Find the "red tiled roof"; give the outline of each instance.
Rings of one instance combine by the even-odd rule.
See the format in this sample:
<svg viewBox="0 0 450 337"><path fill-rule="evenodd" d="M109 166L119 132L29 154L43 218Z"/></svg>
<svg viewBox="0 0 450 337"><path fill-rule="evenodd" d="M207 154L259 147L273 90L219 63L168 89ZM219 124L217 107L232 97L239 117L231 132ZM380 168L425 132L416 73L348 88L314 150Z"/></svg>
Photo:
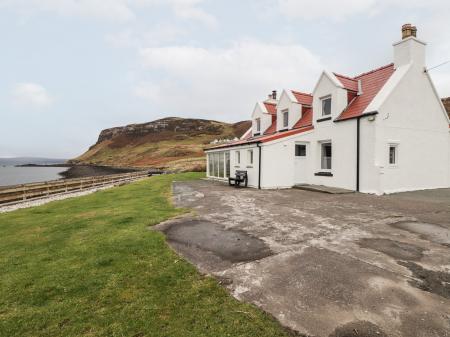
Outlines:
<svg viewBox="0 0 450 337"><path fill-rule="evenodd" d="M395 71L393 62L390 64L385 66L357 76L353 79L357 80L361 80L362 94L356 97L352 100L344 111L340 114L336 120L340 121L361 116L364 111Z"/></svg>
<svg viewBox="0 0 450 337"><path fill-rule="evenodd" d="M310 94L300 92L292 90L291 91L295 97L298 103L305 105L311 106L313 101L313 96Z"/></svg>
<svg viewBox="0 0 450 337"><path fill-rule="evenodd" d="M276 117L273 121L272 119L272 124L270 126L264 133L264 135L272 134L276 132Z"/></svg>
<svg viewBox="0 0 450 337"><path fill-rule="evenodd" d="M302 111L302 116L298 122L294 125L294 128L300 128L307 127L312 125L312 116L313 118L312 108L303 108Z"/></svg>
<svg viewBox="0 0 450 337"><path fill-rule="evenodd" d="M262 143L272 141L278 139L297 134L312 130L314 128L312 125L307 127L302 128L292 129L287 131L279 132L276 133L271 135L264 136L257 140Z"/></svg>
<svg viewBox="0 0 450 337"><path fill-rule="evenodd" d="M333 73L336 77L341 83L344 87L345 89L353 91L358 92L358 80L357 80L353 78L335 73Z"/></svg>
<svg viewBox="0 0 450 337"><path fill-rule="evenodd" d="M278 139L297 134L315 129L312 124L312 108L304 107L302 110L302 118L295 124L293 128L287 131L283 131L279 132L276 131L276 118L273 118L271 126L265 131L263 135L248 138L225 144L223 144L205 149L207 150L231 147L241 145L256 143L263 143Z"/></svg>
<svg viewBox="0 0 450 337"><path fill-rule="evenodd" d="M276 114L277 110L276 112L276 104L274 103L264 102L264 104L268 112L268 113L273 115Z"/></svg>

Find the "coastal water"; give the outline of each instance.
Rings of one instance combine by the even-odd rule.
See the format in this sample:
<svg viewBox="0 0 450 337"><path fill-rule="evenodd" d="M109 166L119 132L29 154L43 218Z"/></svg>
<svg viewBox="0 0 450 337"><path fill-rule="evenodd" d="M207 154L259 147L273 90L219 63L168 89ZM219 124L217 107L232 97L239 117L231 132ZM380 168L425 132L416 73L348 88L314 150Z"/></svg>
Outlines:
<svg viewBox="0 0 450 337"><path fill-rule="evenodd" d="M0 166L0 186L14 185L19 184L37 182L59 179L61 178L60 173L65 171L69 168L65 167L26 167Z"/></svg>

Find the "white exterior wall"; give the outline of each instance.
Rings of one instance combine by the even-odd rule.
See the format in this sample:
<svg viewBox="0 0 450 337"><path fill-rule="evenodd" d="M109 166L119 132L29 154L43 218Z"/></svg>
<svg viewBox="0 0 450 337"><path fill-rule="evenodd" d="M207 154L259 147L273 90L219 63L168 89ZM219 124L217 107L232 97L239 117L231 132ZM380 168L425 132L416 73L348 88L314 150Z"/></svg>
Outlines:
<svg viewBox="0 0 450 337"><path fill-rule="evenodd" d="M259 158L258 149L255 144L250 144L252 145L243 146L236 148L230 149L231 157L231 175L234 176L236 170L242 170L247 171L248 177L248 185L257 188L258 186L258 178ZM241 156L241 161L239 165L236 161L236 152L240 150ZM249 161L248 150L253 150L253 165Z"/></svg>
<svg viewBox="0 0 450 337"><path fill-rule="evenodd" d="M277 105L277 131L287 129L283 127L283 116L282 112L287 109L289 113L288 125L288 129L291 129L295 124L301 117L302 105L296 102L294 97L291 96L293 95L284 89L281 95L280 99Z"/></svg>
<svg viewBox="0 0 450 337"><path fill-rule="evenodd" d="M272 122L272 117L267 111L264 107L262 103L257 103L252 114L252 135L259 133L261 134L263 133L271 126ZM261 122L261 129L259 132L257 131L256 120L258 118L260 118Z"/></svg>
<svg viewBox="0 0 450 337"><path fill-rule="evenodd" d="M248 177L248 185L256 188L258 187L259 153L258 154L259 149L254 143L249 145L213 150L207 150L207 159L209 154L219 152L219 153L228 151L230 154L230 175L235 176L236 170L242 170L247 171ZM222 180L227 181L229 178L218 178L211 175L209 171L209 166L207 161L207 178ZM250 164L249 159L249 150L253 150L253 164ZM236 156L236 151L240 151L240 163L237 163Z"/></svg>
<svg viewBox="0 0 450 337"><path fill-rule="evenodd" d="M422 67L416 65L409 68L407 72L379 109L379 114L376 121L376 144L375 163L380 175L378 193L389 193L413 190L450 187L450 136L447 116L434 89L432 84ZM393 166L389 165L388 156L388 148L390 143L398 145L398 164Z"/></svg>
<svg viewBox="0 0 450 337"><path fill-rule="evenodd" d="M356 188L356 120L343 123L325 122L329 126L284 138L262 145L262 161L261 184L262 188L287 188L301 183L330 186L344 188L352 190ZM315 173L322 171L320 166L321 158L321 147L320 142L326 140L330 140L332 144L332 167L331 172L334 176L316 176ZM296 167L295 146L297 144L306 144L306 156L301 164L305 166L305 177L301 182L296 174L299 167Z"/></svg>

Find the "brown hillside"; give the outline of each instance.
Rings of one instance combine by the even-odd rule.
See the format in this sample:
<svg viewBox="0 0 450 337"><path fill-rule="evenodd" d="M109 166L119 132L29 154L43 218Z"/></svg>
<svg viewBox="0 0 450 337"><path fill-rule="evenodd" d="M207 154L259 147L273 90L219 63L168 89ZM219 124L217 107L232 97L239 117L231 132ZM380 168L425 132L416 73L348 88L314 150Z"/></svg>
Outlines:
<svg viewBox="0 0 450 337"><path fill-rule="evenodd" d="M166 118L143 124L135 124L102 130L97 141L87 152L69 162L80 164L105 165L111 166L157 168L180 171L195 170L204 170L205 164L203 148L215 139L231 139L242 136L250 127L251 121L245 121L232 124L208 120L175 118Z"/></svg>
<svg viewBox="0 0 450 337"><path fill-rule="evenodd" d="M446 97L448 98L443 98L442 101L444 105L444 106L446 109L449 116L450 118L450 97Z"/></svg>

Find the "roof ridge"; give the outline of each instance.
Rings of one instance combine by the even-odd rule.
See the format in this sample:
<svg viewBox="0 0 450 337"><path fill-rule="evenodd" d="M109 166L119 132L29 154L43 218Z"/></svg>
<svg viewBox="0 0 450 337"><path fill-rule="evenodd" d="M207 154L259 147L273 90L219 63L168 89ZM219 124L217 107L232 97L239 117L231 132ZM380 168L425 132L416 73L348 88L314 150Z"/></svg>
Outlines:
<svg viewBox="0 0 450 337"><path fill-rule="evenodd" d="M296 90L289 89L291 90L291 92L305 95L309 96L313 96L312 95L311 93L307 93Z"/></svg>
<svg viewBox="0 0 450 337"><path fill-rule="evenodd" d="M354 77L353 79L357 80L358 78L375 72L378 71L388 68L394 65L394 63L392 62L384 66L382 66L377 68L360 74Z"/></svg>
<svg viewBox="0 0 450 337"><path fill-rule="evenodd" d="M339 76L350 80L357 81L357 79L355 78L353 78L349 76L344 75L334 72L333 73L335 76Z"/></svg>

